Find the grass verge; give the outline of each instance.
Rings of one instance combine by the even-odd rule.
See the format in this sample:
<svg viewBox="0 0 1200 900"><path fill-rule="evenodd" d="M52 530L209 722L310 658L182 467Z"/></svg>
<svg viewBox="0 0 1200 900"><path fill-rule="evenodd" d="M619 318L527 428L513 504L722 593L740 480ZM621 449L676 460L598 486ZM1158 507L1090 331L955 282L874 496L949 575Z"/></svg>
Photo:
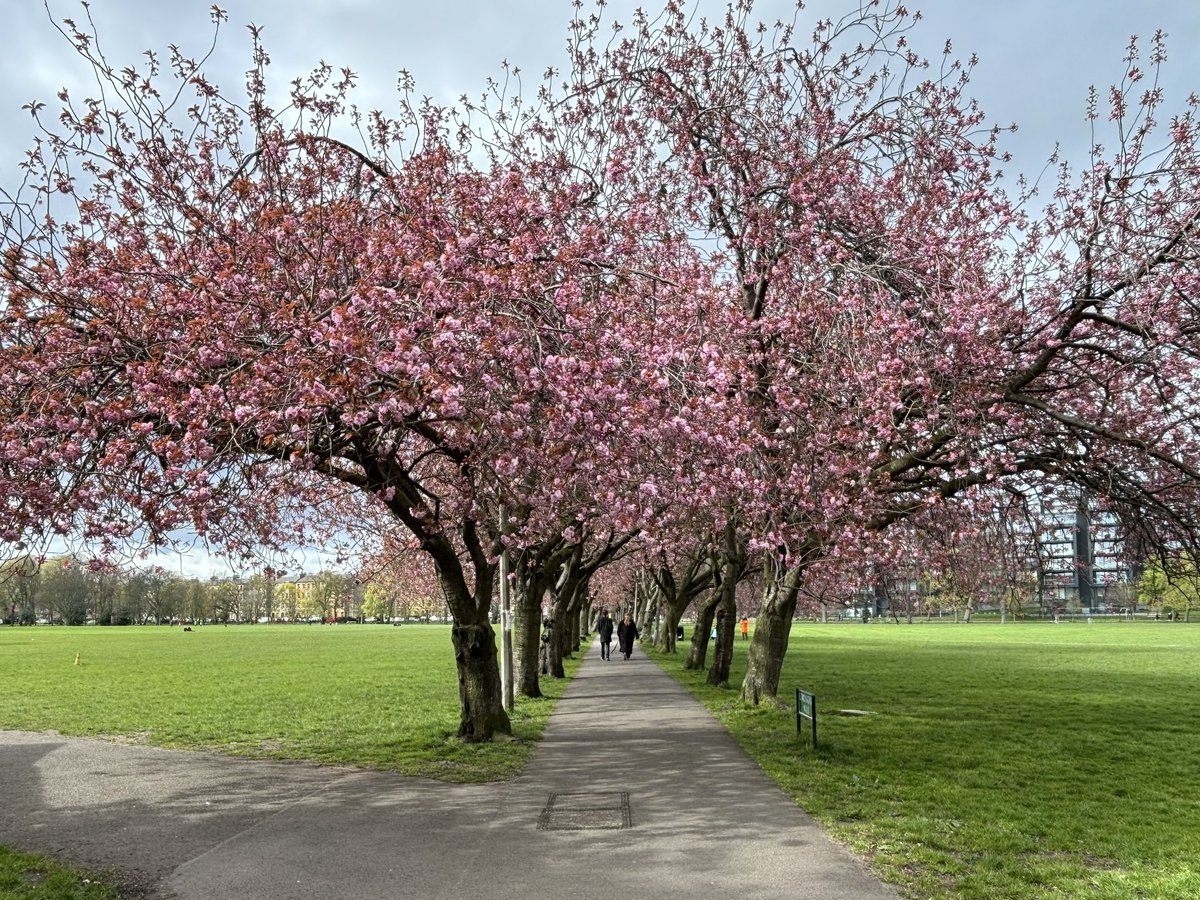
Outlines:
<svg viewBox="0 0 1200 900"><path fill-rule="evenodd" d="M0 897L4 900L116 900L119 894L110 877L62 865L44 856L21 853L0 846Z"/></svg>
<svg viewBox="0 0 1200 900"><path fill-rule="evenodd" d="M201 626L189 633L170 627L96 628L33 627L0 629L0 684L5 684L6 700L0 708L0 729L43 731L245 756L363 767L456 782L484 782L509 779L523 768L581 657L566 661L568 680L542 679L543 699L518 699L512 718L514 742L474 745L457 739L460 705L449 625L409 625L267 626Z"/></svg>
<svg viewBox="0 0 1200 900"><path fill-rule="evenodd" d="M750 755L801 805L911 898L1200 898L1200 866L1196 862L1200 816L1200 628L1153 623L993 625L802 624L794 627L779 693L789 708L746 708L736 700L746 661L746 644L737 643L730 689L705 686L705 674L683 670L683 655L655 658L716 713ZM815 753L797 737L793 703L797 686L817 695L819 746Z"/></svg>
<svg viewBox="0 0 1200 900"><path fill-rule="evenodd" d="M213 751L254 758L271 758L370 768L454 782L502 781L519 773L532 753L559 698L582 661L582 654L565 661L568 679L542 679L543 699L518 698L512 717L514 741L471 745L458 739L459 699L449 625L204 627L189 633L169 627L97 628L0 628L0 681L6 692L0 711L0 729L54 732L174 748ZM116 900L121 894L114 879L0 846L0 900Z"/></svg>

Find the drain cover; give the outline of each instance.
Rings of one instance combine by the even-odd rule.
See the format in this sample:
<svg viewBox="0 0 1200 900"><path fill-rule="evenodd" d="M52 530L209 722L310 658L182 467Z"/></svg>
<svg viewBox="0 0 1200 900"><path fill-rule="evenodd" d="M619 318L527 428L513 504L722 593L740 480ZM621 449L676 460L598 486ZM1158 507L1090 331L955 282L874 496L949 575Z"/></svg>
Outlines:
<svg viewBox="0 0 1200 900"><path fill-rule="evenodd" d="M622 829L631 827L629 796L627 792L612 793L582 791L551 793L547 803L538 818L537 830L575 830Z"/></svg>

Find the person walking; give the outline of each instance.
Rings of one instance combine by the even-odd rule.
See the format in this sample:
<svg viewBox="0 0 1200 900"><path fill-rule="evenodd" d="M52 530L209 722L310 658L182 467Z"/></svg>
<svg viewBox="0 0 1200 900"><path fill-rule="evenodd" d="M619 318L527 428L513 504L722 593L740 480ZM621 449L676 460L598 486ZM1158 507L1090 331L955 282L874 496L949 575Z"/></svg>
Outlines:
<svg viewBox="0 0 1200 900"><path fill-rule="evenodd" d="M621 623L617 626L617 630L619 646L620 651L626 660L630 659L632 653L634 640L638 637L639 633L637 626L633 621L630 613L626 613Z"/></svg>
<svg viewBox="0 0 1200 900"><path fill-rule="evenodd" d="M608 616L607 611L602 609L596 624L596 628L599 635L601 646L601 658L609 661L611 653L611 645L614 628L614 623L612 618Z"/></svg>
<svg viewBox="0 0 1200 900"><path fill-rule="evenodd" d="M740 621L740 627L741 635L743 640L748 640L749 622L748 617L743 616Z"/></svg>

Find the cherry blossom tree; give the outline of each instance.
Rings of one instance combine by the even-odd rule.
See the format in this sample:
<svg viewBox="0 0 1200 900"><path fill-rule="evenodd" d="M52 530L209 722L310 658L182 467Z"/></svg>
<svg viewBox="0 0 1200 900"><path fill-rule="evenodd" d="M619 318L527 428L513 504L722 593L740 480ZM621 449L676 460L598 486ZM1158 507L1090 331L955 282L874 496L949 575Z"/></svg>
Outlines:
<svg viewBox="0 0 1200 900"><path fill-rule="evenodd" d="M694 24L683 3L668 3L660 18L641 17L608 41L599 14L578 19L570 84L548 128L574 135L585 120L626 183L656 186L652 196L704 249L726 299L714 309L750 377L739 382L739 402L754 422L754 441L744 454L728 456L722 479L733 539L725 564L756 548L771 557L743 694L752 700L775 692L793 612L808 566L833 562L850 571L889 549L891 527L941 515L980 487L1010 479L1080 484L1107 500L1130 529L1155 542L1195 542L1197 420L1189 397L1196 375L1195 311L1197 179L1193 114L1190 109L1163 125L1160 96L1131 46L1125 77L1093 116L1113 122L1116 150L1097 147L1091 165L1076 182L1065 168L1047 210L1036 212L1031 191L1003 191L1001 139L968 95L971 62L928 63L908 49L907 33L915 21L900 3L869 2L842 19L818 21L806 42L793 24L755 28L750 2L734 2L722 22ZM1149 60L1155 68L1165 59L1159 38Z"/></svg>
<svg viewBox="0 0 1200 900"><path fill-rule="evenodd" d="M488 99L450 111L402 95L394 118L349 107L352 74L324 67L293 84L285 107L268 104L266 51L255 41L245 100L230 99L178 50L135 71L108 64L88 27L64 30L103 88L100 100L61 96L62 113L26 158L24 188L3 206L0 297L0 540L21 544L38 528L108 544L167 542L183 526L236 553L313 540L324 522L366 536L402 527L431 562L454 621L464 740L485 740L510 728L501 704L490 610L501 548L510 549L527 619L547 596L568 620L603 564L634 539L675 561L705 548L721 624L710 681L727 681L739 582L761 567L761 591L743 696L752 701L776 693L792 617L807 586L900 558L930 523L967 520L998 484L1079 484L1107 504L1142 545L1199 545L1196 412L1198 176L1194 104L1168 121L1152 75L1166 55L1156 39L1145 71L1132 44L1122 84L1094 102L1095 155L1080 176L1063 166L1047 200L1023 183L1004 190L1002 138L968 96L971 62L921 60L906 44L914 19L900 3L871 0L840 20L755 27L751 0L733 0L721 22L694 22L682 0L667 0L662 14L606 35L602 3L571 22L570 67L526 101L493 84ZM362 131L361 147L339 138L343 119Z"/></svg>
<svg viewBox="0 0 1200 900"><path fill-rule="evenodd" d="M518 546L573 530L599 512L620 532L633 532L656 503L656 478L683 465L670 448L688 444L709 399L723 397L728 381L704 326L705 272L684 232L665 233L635 209L598 203L566 171L497 159L480 167L436 107L402 102L399 118L350 116L366 131L366 151L330 136L346 106L353 75L323 68L294 83L286 109L267 104L267 54L256 38L245 103L229 99L204 77L200 64L173 50L164 71L153 54L144 70L110 66L88 30L68 22L66 33L105 89L101 98L77 102L63 92L63 113L26 159L26 186L4 209L0 488L7 497L0 538L18 544L38 529L82 535L110 550L129 542L164 543L185 526L232 553L313 541L323 522L374 534L381 518L405 527L432 561L452 616L465 740L485 740L509 727L500 699L494 635L488 620L502 539ZM523 512L513 533L498 534L496 512L502 502Z"/></svg>
<svg viewBox="0 0 1200 900"><path fill-rule="evenodd" d="M366 587L371 609L370 615L391 617L432 614L435 604L440 608L441 593L436 571L429 556L423 553L415 539L408 533L398 528L383 534L382 548L364 559L358 578Z"/></svg>
<svg viewBox="0 0 1200 900"><path fill-rule="evenodd" d="M527 357L531 336L520 307L544 299L554 263L531 264L559 243L546 232L557 215L502 172L478 173L443 139L436 110L422 111L422 143L408 157L390 161L393 122L371 122L377 161L326 136L341 109L351 76L323 70L293 87L290 124L265 102L266 53L256 45L246 110L223 97L192 61L174 54L169 63L176 87L160 89L156 60L146 72L116 71L96 52L90 35L77 28L70 35L110 93L77 109L64 93L62 123L28 158L29 189L5 212L3 355L2 481L9 503L2 531L7 541L38 525L115 543L140 536L162 541L183 524L236 549L239 542L279 545L306 535L303 510L351 491L406 526L433 560L454 621L464 739L482 740L510 726L500 703L494 637L487 617L495 575L496 539L480 528L472 506L488 475L484 425L502 409L521 417L520 398L497 396L510 381L540 377ZM196 95L186 110L175 109L185 88Z"/></svg>
<svg viewBox="0 0 1200 900"><path fill-rule="evenodd" d="M685 611L696 599L713 585L717 556L709 542L699 542L693 545L674 548L660 547L647 562L646 571L654 593L653 603L663 609L664 621L657 643L658 648L664 652L676 653L676 631Z"/></svg>

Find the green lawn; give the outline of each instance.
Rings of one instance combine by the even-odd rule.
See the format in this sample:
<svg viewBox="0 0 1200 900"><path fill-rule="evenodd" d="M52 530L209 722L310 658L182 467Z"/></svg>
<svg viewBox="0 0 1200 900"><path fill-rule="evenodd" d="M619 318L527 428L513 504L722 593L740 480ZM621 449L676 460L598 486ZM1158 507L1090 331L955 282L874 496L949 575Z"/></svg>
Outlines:
<svg viewBox="0 0 1200 900"><path fill-rule="evenodd" d="M780 692L789 709L739 707L733 691L706 688L701 675L680 670L681 657L659 659L712 707L760 764L833 832L914 898L1200 898L1200 682L1200 628L1159 622L1085 624L808 624L795 627ZM515 743L478 746L457 741L458 699L448 626L360 626L350 625L169 628L0 628L0 682L6 686L0 728L44 730L264 757L359 765L462 782L507 778L523 766L566 682L544 681L548 699L518 702ZM790 702L798 685L817 694L820 746L815 754L798 740ZM0 872L20 881L21 897L94 895L34 893L50 883L41 863L0 851ZM737 642L733 684L740 683L746 644ZM868 717L838 715L844 708L869 711ZM68 873L81 892L92 888Z"/></svg>
<svg viewBox="0 0 1200 900"><path fill-rule="evenodd" d="M1116 622L1100 624L805 624L794 627L780 691L789 709L743 709L732 701L745 669L745 645L738 641L731 690L707 688L702 675L682 670L682 656L658 659L711 707L764 769L838 837L870 859L878 872L919 898L1200 898L1200 627L1164 623ZM793 704L797 686L817 695L819 747L815 755L797 739ZM869 716L838 715L845 709L869 711Z"/></svg>
<svg viewBox="0 0 1200 900"><path fill-rule="evenodd" d="M16 852L0 846L0 898L7 900L115 900L119 895L111 877L106 874L98 875L62 865L44 856Z"/></svg>
<svg viewBox="0 0 1200 900"><path fill-rule="evenodd" d="M90 735L167 747L213 750L238 755L353 765L463 782L502 780L521 771L567 681L543 679L544 700L519 699L513 719L516 742L477 745L458 741L459 699L449 625L301 625L255 626L199 626L187 634L177 627L71 628L45 626L0 628L0 681L6 693L0 708L0 729L55 730L71 735ZM569 675L580 660L567 661Z"/></svg>

